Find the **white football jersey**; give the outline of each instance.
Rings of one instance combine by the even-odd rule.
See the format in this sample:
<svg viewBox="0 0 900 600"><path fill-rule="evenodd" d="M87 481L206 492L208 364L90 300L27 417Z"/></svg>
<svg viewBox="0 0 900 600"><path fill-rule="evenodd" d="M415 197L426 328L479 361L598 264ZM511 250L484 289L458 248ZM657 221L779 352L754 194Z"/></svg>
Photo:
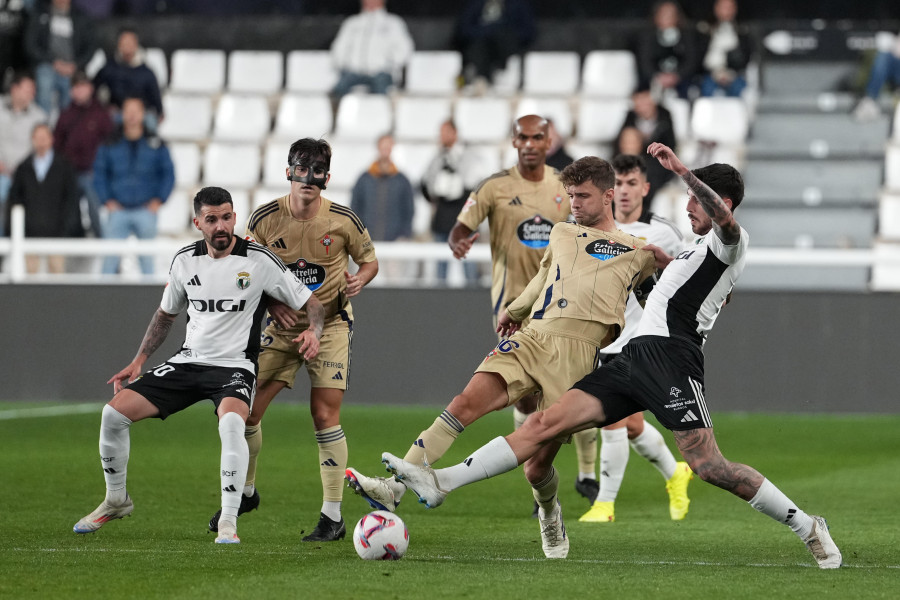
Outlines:
<svg viewBox="0 0 900 600"><path fill-rule="evenodd" d="M726 246L713 231L687 245L666 268L656 285L648 296L636 336L646 335L669 337L680 337L703 344L729 294L744 268L749 240L746 230L740 228L740 239L736 245Z"/></svg>
<svg viewBox="0 0 900 600"><path fill-rule="evenodd" d="M256 373L256 365L259 352L261 320L266 308L260 301L263 292L299 311L312 294L273 253L261 245L237 237L230 255L215 260L208 254L206 242L201 240L182 248L174 257L160 307L165 313L178 314L186 309L188 319L185 340L181 350L169 362L241 368Z"/></svg>
<svg viewBox="0 0 900 600"><path fill-rule="evenodd" d="M668 220L649 212L636 221L626 224L616 222L617 228L646 242L660 247L668 254L674 256L678 254L684 245L684 237L675 224ZM636 331L644 310L632 292L628 298L625 310L625 326L619 337L610 345L601 350L606 354L614 354L619 353L628 341L634 337Z"/></svg>

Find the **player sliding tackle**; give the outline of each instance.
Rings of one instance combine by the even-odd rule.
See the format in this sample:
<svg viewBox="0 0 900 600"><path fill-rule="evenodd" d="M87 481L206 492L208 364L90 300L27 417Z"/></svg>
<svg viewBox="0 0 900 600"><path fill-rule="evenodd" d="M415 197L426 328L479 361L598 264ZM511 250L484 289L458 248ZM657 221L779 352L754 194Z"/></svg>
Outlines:
<svg viewBox="0 0 900 600"><path fill-rule="evenodd" d="M732 214L743 198L743 179L731 165L715 164L689 172L669 147L652 143L648 150L661 164L681 177L689 188L687 210L693 232L700 237L670 263L648 298L636 335L618 356L581 379L553 405L531 416L521 428L504 438L500 436L474 452L465 462L440 470L407 462L385 452L382 460L407 487L414 490L429 507L439 506L451 490L506 472L558 445L559 438L586 428L611 424L637 411L651 410L662 425L673 431L678 448L698 477L749 502L755 509L790 527L802 539L822 569L838 568L842 562L841 553L833 541L824 518L806 514L753 467L728 461L718 449L704 395L702 346L726 298L743 269L749 238Z"/></svg>
<svg viewBox="0 0 900 600"><path fill-rule="evenodd" d="M576 223L558 223L551 229L549 244L538 273L499 319L500 332L511 335L488 354L466 387L428 429L419 434L404 460L417 465L432 464L439 460L464 428L489 412L505 408L539 389L543 391L542 407L549 406L596 365L599 351L618 336L624 323L624 309L629 293L651 278L657 268L670 258L661 250L615 228L612 211L614 176L610 163L595 157L585 157L568 166L561 174ZM562 442L554 439L529 456L524 470L538 505L544 553L551 558L565 558L569 545L557 500L558 478L552 462ZM392 479L366 477L353 469L347 469L348 484L376 508L393 510L406 488ZM519 332L518 325L533 311L532 321Z"/></svg>

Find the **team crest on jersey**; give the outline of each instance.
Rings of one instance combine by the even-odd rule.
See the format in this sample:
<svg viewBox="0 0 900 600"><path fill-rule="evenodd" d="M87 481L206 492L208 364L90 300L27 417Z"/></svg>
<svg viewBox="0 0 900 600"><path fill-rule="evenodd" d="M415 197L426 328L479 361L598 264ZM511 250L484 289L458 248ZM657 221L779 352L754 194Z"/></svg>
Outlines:
<svg viewBox="0 0 900 600"><path fill-rule="evenodd" d="M517 232L517 237L522 244L530 248L544 248L548 246L553 223L538 214L533 217L522 222L518 225Z"/></svg>
<svg viewBox="0 0 900 600"><path fill-rule="evenodd" d="M604 239L600 239L589 243L584 250L594 258L604 261L624 254L633 250L635 248L610 240Z"/></svg>
<svg viewBox="0 0 900 600"><path fill-rule="evenodd" d="M563 201L563 197L560 195L556 195L554 199L555 203L556 202L558 210L561 206Z"/></svg>
<svg viewBox="0 0 900 600"><path fill-rule="evenodd" d="M326 256L329 252L329 248L331 244L332 246L333 240L328 233L322 239L320 242L325 248L326 252Z"/></svg>
<svg viewBox="0 0 900 600"><path fill-rule="evenodd" d="M251 275L247 272L238 272L236 282L238 288L242 290L246 290L250 286L251 282Z"/></svg>
<svg viewBox="0 0 900 600"><path fill-rule="evenodd" d="M320 287L324 283L326 276L326 271L323 266L308 262L305 258L300 258L295 262L288 265L290 269L299 280L310 290L314 291Z"/></svg>

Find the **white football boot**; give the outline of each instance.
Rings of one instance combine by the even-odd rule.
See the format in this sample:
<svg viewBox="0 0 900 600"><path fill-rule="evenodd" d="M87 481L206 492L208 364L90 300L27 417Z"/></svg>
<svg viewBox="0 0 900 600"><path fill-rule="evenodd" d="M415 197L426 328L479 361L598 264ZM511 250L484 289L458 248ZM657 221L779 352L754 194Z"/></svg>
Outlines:
<svg viewBox="0 0 900 600"><path fill-rule="evenodd" d="M368 477L351 468L347 468L345 472L345 479L349 488L364 499L376 510L385 510L391 512L395 511L407 488L392 478L374 477Z"/></svg>
<svg viewBox="0 0 900 600"><path fill-rule="evenodd" d="M539 509L539 521L541 530L542 546L544 553L547 558L566 558L569 550L569 542L562 516L561 506L558 501L556 505L549 515L545 513L543 508Z"/></svg>
<svg viewBox="0 0 900 600"><path fill-rule="evenodd" d="M421 466L412 464L386 452L382 456L382 461L391 472L408 488L416 493L420 503L424 503L429 508L434 508L442 504L449 492L440 488L434 470L428 465Z"/></svg>
<svg viewBox="0 0 900 600"><path fill-rule="evenodd" d="M839 568L842 564L842 556L840 551L831 537L827 523L823 517L815 515L809 515L815 521L811 535L805 542L807 547L813 555L821 569L832 569Z"/></svg>
<svg viewBox="0 0 900 600"><path fill-rule="evenodd" d="M130 515L133 511L134 506L130 496L126 496L124 503L120 505L112 505L105 500L92 512L77 522L73 528L73 532L81 534L91 533L96 531L109 521L122 518Z"/></svg>

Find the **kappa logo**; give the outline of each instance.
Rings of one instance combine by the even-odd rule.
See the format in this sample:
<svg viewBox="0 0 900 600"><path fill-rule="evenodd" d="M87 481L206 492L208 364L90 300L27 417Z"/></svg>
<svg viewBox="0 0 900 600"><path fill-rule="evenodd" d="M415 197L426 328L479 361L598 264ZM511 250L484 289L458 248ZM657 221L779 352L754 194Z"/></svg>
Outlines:
<svg viewBox="0 0 900 600"><path fill-rule="evenodd" d="M521 200L516 195L508 204L508 205L513 206L522 206L523 204Z"/></svg>
<svg viewBox="0 0 900 600"><path fill-rule="evenodd" d="M338 372L330 379L335 380L343 380L343 378L341 374L341 372Z"/></svg>
<svg viewBox="0 0 900 600"><path fill-rule="evenodd" d="M278 238L277 240L270 245L270 247L275 248L286 249L286 245L283 239L284 238Z"/></svg>
<svg viewBox="0 0 900 600"><path fill-rule="evenodd" d="M200 286L201 284L199 277L196 273L186 285L191 286Z"/></svg>
<svg viewBox="0 0 900 600"><path fill-rule="evenodd" d="M682 423L685 423L697 421L700 419L690 410L688 410L684 417L681 420Z"/></svg>
<svg viewBox="0 0 900 600"><path fill-rule="evenodd" d="M679 398L682 392L683 391L678 388L673 386L670 390L670 396L677 398Z"/></svg>

